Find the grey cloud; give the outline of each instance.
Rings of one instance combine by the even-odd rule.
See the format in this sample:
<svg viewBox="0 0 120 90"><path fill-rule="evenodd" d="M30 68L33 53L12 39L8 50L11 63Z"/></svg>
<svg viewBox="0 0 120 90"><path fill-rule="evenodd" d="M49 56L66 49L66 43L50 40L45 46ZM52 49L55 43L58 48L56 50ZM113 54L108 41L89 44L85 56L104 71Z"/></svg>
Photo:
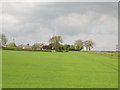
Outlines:
<svg viewBox="0 0 120 90"><path fill-rule="evenodd" d="M117 32L117 3L111 2L113 3L107 2L109 3L93 3L85 2L87 3L79 2L66 2L62 3L58 2L60 3L4 3L3 11L3 15L6 16L2 19L4 20L3 25L3 33L4 33L11 39L8 41L12 41L12 38L15 38L17 44L24 43L28 43L43 42L48 43L48 40L51 36L56 35L62 35L62 38L63 36L65 42L68 43L73 44L74 40L79 39L83 39L83 40L87 39L91 39L95 40L98 46L98 48L96 45L96 49L106 47L107 49L108 44L111 44L110 48L111 47L115 46L117 42L116 38ZM101 36L107 39L104 39L105 46L103 46L99 43L101 43L100 35ZM109 41L114 40L114 44Z"/></svg>

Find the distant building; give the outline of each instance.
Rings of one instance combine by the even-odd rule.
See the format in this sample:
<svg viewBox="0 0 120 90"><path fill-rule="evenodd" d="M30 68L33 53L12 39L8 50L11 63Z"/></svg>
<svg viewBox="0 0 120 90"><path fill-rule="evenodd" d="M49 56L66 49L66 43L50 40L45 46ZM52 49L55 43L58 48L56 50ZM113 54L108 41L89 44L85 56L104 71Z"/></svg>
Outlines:
<svg viewBox="0 0 120 90"><path fill-rule="evenodd" d="M41 48L46 44L42 43L36 43L33 45L37 45Z"/></svg>
<svg viewBox="0 0 120 90"><path fill-rule="evenodd" d="M17 46L18 48L25 49L31 49L33 48L29 45L28 44L26 45L20 44L22 45Z"/></svg>
<svg viewBox="0 0 120 90"><path fill-rule="evenodd" d="M8 46L6 44L1 46L0 44L0 48L6 48Z"/></svg>
<svg viewBox="0 0 120 90"><path fill-rule="evenodd" d="M6 48L7 47L6 43L5 45L2 45L2 48Z"/></svg>

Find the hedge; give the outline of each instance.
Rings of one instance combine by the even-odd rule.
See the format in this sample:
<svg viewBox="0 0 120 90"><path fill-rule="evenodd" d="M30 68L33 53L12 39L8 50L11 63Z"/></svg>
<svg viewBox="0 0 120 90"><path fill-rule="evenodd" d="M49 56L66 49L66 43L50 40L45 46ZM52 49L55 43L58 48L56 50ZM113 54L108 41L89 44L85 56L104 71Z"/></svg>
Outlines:
<svg viewBox="0 0 120 90"><path fill-rule="evenodd" d="M51 52L51 50L44 50L32 49L25 49L13 47L5 47L7 48L2 48L2 50L10 50L23 51L34 51L47 52Z"/></svg>

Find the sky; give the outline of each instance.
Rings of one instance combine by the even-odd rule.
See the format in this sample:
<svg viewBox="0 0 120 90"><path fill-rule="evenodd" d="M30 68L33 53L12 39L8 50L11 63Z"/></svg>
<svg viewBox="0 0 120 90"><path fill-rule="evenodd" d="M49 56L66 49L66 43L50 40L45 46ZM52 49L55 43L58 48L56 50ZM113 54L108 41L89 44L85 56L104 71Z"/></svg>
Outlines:
<svg viewBox="0 0 120 90"><path fill-rule="evenodd" d="M48 44L48 40L53 36L57 36L58 35L62 36L63 42L64 40L63 44L74 44L75 39L76 40L81 40L85 41L86 40L90 40L94 41L97 45L92 49L95 50L116 50L116 46L118 42L118 3L116 2L4 2L3 4L2 11L0 14L2 17L0 20L2 20L2 24L0 27L2 27L2 31L7 37L9 42L7 43L13 42L13 37L17 45L30 43L29 44L31 45L35 43L42 43Z"/></svg>

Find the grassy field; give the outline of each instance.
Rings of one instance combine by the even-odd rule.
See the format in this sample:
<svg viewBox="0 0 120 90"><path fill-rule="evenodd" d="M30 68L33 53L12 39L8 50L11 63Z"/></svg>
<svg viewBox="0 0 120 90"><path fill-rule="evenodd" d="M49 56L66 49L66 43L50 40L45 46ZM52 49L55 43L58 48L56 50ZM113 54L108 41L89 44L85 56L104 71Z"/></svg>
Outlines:
<svg viewBox="0 0 120 90"><path fill-rule="evenodd" d="M0 50L0 89L2 89L2 50Z"/></svg>
<svg viewBox="0 0 120 90"><path fill-rule="evenodd" d="M118 58L118 54L120 53L113 51L88 51L90 52L86 52L88 53L100 55L105 56L112 58Z"/></svg>
<svg viewBox="0 0 120 90"><path fill-rule="evenodd" d="M4 50L3 53L3 75L3 88L117 88L118 86L118 59L116 58L112 58L107 56L97 55L99 54L94 54L83 52L39 52L19 51L10 51Z"/></svg>

